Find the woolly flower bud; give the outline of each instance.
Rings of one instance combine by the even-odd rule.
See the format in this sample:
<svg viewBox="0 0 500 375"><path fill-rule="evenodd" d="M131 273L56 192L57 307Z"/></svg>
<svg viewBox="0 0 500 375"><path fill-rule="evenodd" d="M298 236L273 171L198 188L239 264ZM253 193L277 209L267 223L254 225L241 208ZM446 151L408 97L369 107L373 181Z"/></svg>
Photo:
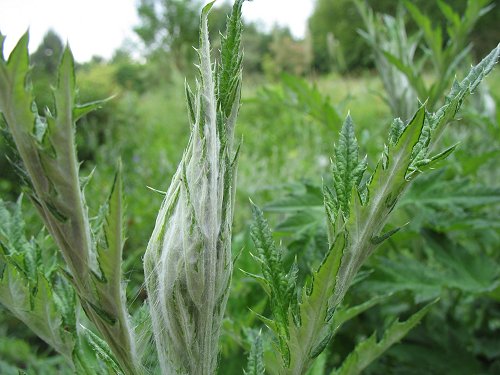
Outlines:
<svg viewBox="0 0 500 375"><path fill-rule="evenodd" d="M216 367L218 337L228 295L232 270L230 228L222 226L221 210L222 196L220 187L212 185L209 160L198 161L191 157L180 168L167 195L160 211L155 229L146 254L145 264L151 313L160 353L165 353L166 358L161 358L162 366L166 366L163 373L200 374L213 373ZM191 152L196 145L198 141L192 143ZM211 370L205 372L200 366ZM222 173L217 171L218 178Z"/></svg>
<svg viewBox="0 0 500 375"><path fill-rule="evenodd" d="M214 75L208 38L207 14L211 6L207 6L202 12L200 47L199 51L201 80L194 95L188 87L186 91L192 129L190 141L162 205L144 259L147 289L152 320L162 373L167 374L215 374L217 363L219 333L228 296L232 271L231 244L231 226L233 213L234 187L236 164L232 148L233 130L239 107L240 90L241 58L223 60ZM231 53L239 55L239 42L241 7L242 1L237 1L228 25L228 32L234 33L223 38L223 51L229 57ZM225 82L223 77L229 77L231 81ZM221 91L227 96L221 98Z"/></svg>

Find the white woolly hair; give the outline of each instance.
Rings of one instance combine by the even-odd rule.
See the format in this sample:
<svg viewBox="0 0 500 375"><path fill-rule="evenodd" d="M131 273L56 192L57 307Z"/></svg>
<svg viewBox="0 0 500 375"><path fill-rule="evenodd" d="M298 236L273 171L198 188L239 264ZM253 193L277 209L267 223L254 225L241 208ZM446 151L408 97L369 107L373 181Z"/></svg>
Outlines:
<svg viewBox="0 0 500 375"><path fill-rule="evenodd" d="M232 152L232 138L222 144L217 127L217 105L216 82L210 55L207 19L209 6L202 12L200 47L199 51L201 82L197 82L195 95L187 100L194 100L190 105L193 112L191 117L192 133L182 159L162 204L144 259L145 272L150 311L162 374L214 374L217 366L218 342L222 321L228 296L232 271L231 244L231 227L233 212L235 169L234 163L226 163ZM226 125L226 134L232 137L234 124L239 107L239 87L238 95ZM192 95L187 87L188 96Z"/></svg>

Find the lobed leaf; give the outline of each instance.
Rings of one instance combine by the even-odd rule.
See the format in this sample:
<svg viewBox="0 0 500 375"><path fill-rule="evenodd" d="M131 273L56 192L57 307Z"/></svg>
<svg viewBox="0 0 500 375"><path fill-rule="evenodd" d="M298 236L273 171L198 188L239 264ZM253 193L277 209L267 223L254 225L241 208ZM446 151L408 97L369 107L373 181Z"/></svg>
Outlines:
<svg viewBox="0 0 500 375"><path fill-rule="evenodd" d="M334 154L335 158L332 166L333 180L333 185L336 195L336 210L340 210L345 218L349 217L350 209L350 204L352 192L357 190L366 167L366 158L359 162L359 148L355 134L352 118L348 115L342 127L338 143L335 148Z"/></svg>
<svg viewBox="0 0 500 375"><path fill-rule="evenodd" d="M244 371L244 375L264 375L265 371L263 353L263 349L261 332L260 332L254 336L252 340L251 348L249 353L247 367Z"/></svg>
<svg viewBox="0 0 500 375"><path fill-rule="evenodd" d="M276 323L274 326L280 343L280 349L285 360L289 355L289 350L286 344L286 340L289 335L288 325L289 323L289 309L293 302L295 295L296 267L292 266L292 268L288 274L284 270L284 266L281 257L281 250L277 248L272 238L272 234L262 212L256 205L252 204L253 220L251 231L251 236L257 251L257 258L261 266L264 281L270 294L271 309Z"/></svg>
<svg viewBox="0 0 500 375"><path fill-rule="evenodd" d="M381 340L377 342L376 332L368 338L357 345L353 352L350 353L339 368L332 372L331 375L355 375L359 374L372 362L382 355L388 349L403 338L406 334L418 324L427 313L435 302L431 302L404 322L397 321L390 325L385 331Z"/></svg>
<svg viewBox="0 0 500 375"><path fill-rule="evenodd" d="M313 359L321 353L333 335L333 331L329 322L332 316L332 305L330 299L335 287L340 263L346 243L345 237L342 233L335 240L322 263L318 269L313 275L311 284L309 288L303 288L301 301L298 306L298 312L299 318L295 321L289 318L290 336L288 343L290 350L290 362L287 366L287 373L291 374L302 373L307 370Z"/></svg>
<svg viewBox="0 0 500 375"><path fill-rule="evenodd" d="M44 234L30 240L25 239L24 224L21 209L21 198L12 208L7 208L6 204L0 199L0 303L6 307L13 315L25 324L44 341L62 355L71 367L73 353L76 348L76 313L77 305L74 291L64 278L58 275L58 267L53 264L57 256L51 244L44 242ZM49 258L51 262L44 261Z"/></svg>

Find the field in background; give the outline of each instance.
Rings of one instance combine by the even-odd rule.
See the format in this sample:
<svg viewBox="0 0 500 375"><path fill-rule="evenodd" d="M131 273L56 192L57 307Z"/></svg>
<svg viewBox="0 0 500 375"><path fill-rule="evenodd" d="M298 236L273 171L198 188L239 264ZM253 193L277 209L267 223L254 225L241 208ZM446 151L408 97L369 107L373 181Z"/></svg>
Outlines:
<svg viewBox="0 0 500 375"><path fill-rule="evenodd" d="M480 279L484 264L497 265L500 255L492 250L499 242L500 217L494 211L500 201L500 171L496 162L500 159L500 117L470 121L468 109L462 114L465 119L442 140L447 146L460 141L459 149L448 167L440 172L444 182L441 186L433 186L433 175L412 190L398 212L398 221L409 223L407 228L383 245L378 255L369 263L349 298L353 301L362 301L371 293L394 293L396 297L390 305L376 307L370 316L365 315L346 326L333 344L337 354L328 360L335 365L352 348L356 340L387 324L394 315L406 315L419 303L441 295L444 303L427 321L421 330L410 336L408 343L394 348L387 357L369 369L367 373L383 373L398 366L402 373L412 374L412 366L436 365L431 373L446 373L446 361L460 361L464 375L486 368L493 373L500 368L500 322L498 272ZM390 109L381 97L384 88L376 72L365 70L347 75L332 74L308 78L285 75L269 80L262 76L245 76L241 112L236 139L241 139L233 253L241 255L237 263L222 344L220 374L238 374L245 359L246 335L235 322L245 321L247 326L259 327L259 323L249 308L257 312L266 312L266 303L255 281L248 278L237 269L259 272L249 253L254 248L249 238L250 198L266 209L277 238L289 247L288 259L300 255L302 271L318 263L325 244L318 193L323 182L331 180L329 163L342 121L349 111L355 123L361 153L376 161L392 120ZM141 305L146 296L143 287L142 259L163 195L152 190L166 191L187 142L189 133L184 94L184 78L174 69L164 69L158 85L137 86L142 80L140 74L133 80L121 79L120 73L126 64L93 63L79 69L77 79L82 101L117 95L100 110L89 115L78 124L78 142L83 176L96 168L92 181L86 188L86 195L94 197L88 203L104 201L111 185L117 161L122 159L125 195L127 204L127 240L124 253L129 302L134 308ZM55 360L44 344L0 308L0 370L12 364L27 364L39 369ZM0 160L0 196L15 199L21 192L19 182L8 170L8 162ZM308 216L286 220L295 210L274 203L284 198L307 197L307 205L315 205ZM437 276L443 267L442 249L446 247L456 258L457 282L449 285ZM496 107L500 109L500 73L497 68L486 81ZM40 226L29 203L24 202L33 234ZM442 201L427 203L424 198L435 195ZM436 329L444 320L450 324L449 329ZM9 154L5 140L1 143L2 154ZM485 222L486 213L496 217L496 221ZM373 273L371 287L362 281ZM473 245L475 235L487 240ZM427 272L420 268L418 261L428 264ZM459 190L470 183L476 190ZM473 255L461 251L466 243ZM98 205L91 207L91 217L99 209ZM406 263L402 256L411 256L412 262ZM149 67L151 74L162 67ZM474 262L472 271L463 267ZM449 196L439 196L442 191L449 191ZM398 272L406 276L398 279ZM375 164L367 167L372 172Z"/></svg>

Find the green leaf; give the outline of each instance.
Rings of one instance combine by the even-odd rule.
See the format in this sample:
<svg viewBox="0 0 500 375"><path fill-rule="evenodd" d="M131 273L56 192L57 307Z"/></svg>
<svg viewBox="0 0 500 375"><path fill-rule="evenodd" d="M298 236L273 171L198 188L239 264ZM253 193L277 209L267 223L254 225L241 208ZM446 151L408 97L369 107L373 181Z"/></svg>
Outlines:
<svg viewBox="0 0 500 375"><path fill-rule="evenodd" d="M102 239L97 244L98 257L97 258L104 281L113 292L112 294L116 297L120 296L121 284L121 272L122 254L124 242L123 225L122 198L122 188L121 163L116 173L109 197L105 207L107 212L104 221L102 229Z"/></svg>
<svg viewBox="0 0 500 375"><path fill-rule="evenodd" d="M435 173L417 180L406 196L399 202L399 207L413 213L411 226L415 228L422 226L431 226L440 230L446 230L458 225L473 228L477 219L484 219L492 225L499 221L495 217L495 209L500 203L500 188L495 186L486 186L474 183L468 179L462 178L451 180L445 180L441 173Z"/></svg>
<svg viewBox="0 0 500 375"><path fill-rule="evenodd" d="M253 337L246 370L244 370L244 375L264 375L265 371L263 355L262 337L260 332Z"/></svg>
<svg viewBox="0 0 500 375"><path fill-rule="evenodd" d="M286 105L294 105L299 108L301 112L306 113L314 119L318 121L329 129L339 129L342 125L342 119L335 107L331 103L331 99L323 94L315 85L311 85L307 80L299 77L290 75L285 73L282 77L282 81L290 97L290 98Z"/></svg>
<svg viewBox="0 0 500 375"><path fill-rule="evenodd" d="M78 104L74 106L73 111L73 117L74 121L78 121L78 120L86 115L91 112L99 109L103 107L103 105L112 99L114 97L110 97L105 99L91 102L83 104Z"/></svg>
<svg viewBox="0 0 500 375"><path fill-rule="evenodd" d="M81 107L76 106L75 67L74 59L69 46L65 47L58 69L57 83L54 91L55 111L54 115L48 113L45 120L38 117L27 81L29 70L29 58L27 48L27 33L19 42L7 62L0 61L0 107L30 179L32 199L50 233L62 252L83 307L91 320L96 325L108 342L125 371L134 372L136 367L135 354L131 330L128 325L125 303L122 299L118 254L121 259L122 238L118 239L117 221L110 220L105 231L106 248L114 248L100 259L102 270L111 281L109 285L101 282L104 278L92 285L93 276L100 273L91 232L88 214L79 177L79 164L77 157L75 142L75 124L76 118L97 107L97 102ZM110 201L114 214L122 215L116 199Z"/></svg>
<svg viewBox="0 0 500 375"><path fill-rule="evenodd" d="M331 337L333 332L330 324L332 304L330 300L336 285L337 279L337 275L344 250L346 244L344 235L342 232L335 240L322 263L316 272L314 272L310 288L304 287L302 293L302 299L298 306L299 314L298 325L289 317L290 333L290 337L288 341L288 345L290 349L290 363L287 367L290 374L301 373L307 370L313 359L320 354L327 344Z"/></svg>
<svg viewBox="0 0 500 375"><path fill-rule="evenodd" d="M440 27L433 29L431 19L422 13L419 8L409 1L408 0L404 0L405 7L409 12L412 17L419 27L423 32L426 42L431 49L433 53L432 58L435 62L435 66L441 66L442 58L442 48L443 42L442 31Z"/></svg>
<svg viewBox="0 0 500 375"><path fill-rule="evenodd" d="M95 352L98 357L111 369L118 375L124 375L124 374L116 360L114 358L113 354L110 349L106 342L101 339L90 330L82 325L81 330L84 336L89 344Z"/></svg>
<svg viewBox="0 0 500 375"><path fill-rule="evenodd" d="M218 100L220 109L226 118L230 116L235 103L238 102L237 98L239 87L241 83L241 68L242 64L241 43L242 24L241 20L242 14L242 5L245 0L236 0L233 6L231 15L228 19L226 28L226 32L221 41L221 61L218 73Z"/></svg>
<svg viewBox="0 0 500 375"><path fill-rule="evenodd" d="M9 207L0 199L0 303L10 311L14 316L25 324L39 337L63 356L68 363L72 364L72 353L76 343L76 314L77 306L74 291L64 278L58 275L57 256L52 243L45 241L45 233L40 235L28 241L25 236L21 207L21 198L13 207Z"/></svg>
<svg viewBox="0 0 500 375"><path fill-rule="evenodd" d="M350 320L374 306L383 302L387 301L388 298L392 296L392 292L388 294L376 296L358 305L354 306L346 307L342 307L336 310L335 311L332 318L332 328L334 331L341 327L344 323Z"/></svg>
<svg viewBox="0 0 500 375"><path fill-rule="evenodd" d="M459 144L456 144L448 148L429 158L417 160L412 164L410 168L410 172L407 176L407 180L413 178L415 174L424 172L432 169L438 165L454 152Z"/></svg>
<svg viewBox="0 0 500 375"><path fill-rule="evenodd" d="M306 375L324 375L326 370L327 362L328 357L326 352L323 352L322 354L317 357L313 364L307 372Z"/></svg>
<svg viewBox="0 0 500 375"><path fill-rule="evenodd" d="M424 127L426 113L423 105L416 113L404 130L399 139L393 151L390 155L394 160L392 162L399 168L406 165L405 173L408 168L413 150L413 149L417 143ZM400 166L399 163L403 164Z"/></svg>
<svg viewBox="0 0 500 375"><path fill-rule="evenodd" d="M333 165L333 185L336 195L337 205L337 209L341 211L346 218L349 217L351 197L353 190L357 189L367 165L365 159L359 162L359 148L354 131L354 125L351 117L348 115L343 125L340 135L338 143L335 148L335 159Z"/></svg>
<svg viewBox="0 0 500 375"><path fill-rule="evenodd" d="M472 93L477 87L484 78L484 77L490 73L493 68L497 63L499 59L500 53L500 44L498 44L481 62L472 68L467 76L460 83L460 89L463 90L468 89L468 93ZM461 92L452 91L451 96L454 94L457 95Z"/></svg>
<svg viewBox="0 0 500 375"><path fill-rule="evenodd" d="M373 236L370 241L373 245L378 245L380 244L395 234L400 231L403 227L401 226L402 227L398 227L386 232L379 236Z"/></svg>
<svg viewBox="0 0 500 375"><path fill-rule="evenodd" d="M296 271L293 266L289 273L286 273L282 260L281 249L277 248L272 238L272 234L262 212L257 206L252 203L253 221L251 229L251 236L257 250L257 257L260 263L264 279L270 292L271 309L276 323L277 332L275 332L278 337L282 354L285 358L289 355L287 346L285 341L289 334L288 330L289 308L292 303L295 296L295 291Z"/></svg>
<svg viewBox="0 0 500 375"><path fill-rule="evenodd" d="M403 121L399 118L396 119L395 118L391 126L389 134L389 141L392 146L395 146L399 140L404 131L406 126Z"/></svg>
<svg viewBox="0 0 500 375"><path fill-rule="evenodd" d="M449 23L450 23L455 27L456 27L460 26L461 20L460 15L454 11L452 7L448 4L441 0L438 0L437 4Z"/></svg>
<svg viewBox="0 0 500 375"><path fill-rule="evenodd" d="M377 342L376 333L375 333L367 339L359 343L356 347L343 362L340 368L332 372L332 375L355 375L359 374L393 345L398 342L412 329L418 324L427 313L435 302L431 302L404 322L396 321L387 328L381 340Z"/></svg>
<svg viewBox="0 0 500 375"><path fill-rule="evenodd" d="M499 264L490 257L480 252L471 250L445 236L427 230L420 234L425 241L424 248L428 254L427 259L419 261L409 256L400 256L395 259L381 259L376 266L376 272L366 287L373 292L392 292L411 291L415 297L416 302L426 301L438 297L445 289L455 289L465 293L480 295L484 295L494 290L499 284Z"/></svg>

